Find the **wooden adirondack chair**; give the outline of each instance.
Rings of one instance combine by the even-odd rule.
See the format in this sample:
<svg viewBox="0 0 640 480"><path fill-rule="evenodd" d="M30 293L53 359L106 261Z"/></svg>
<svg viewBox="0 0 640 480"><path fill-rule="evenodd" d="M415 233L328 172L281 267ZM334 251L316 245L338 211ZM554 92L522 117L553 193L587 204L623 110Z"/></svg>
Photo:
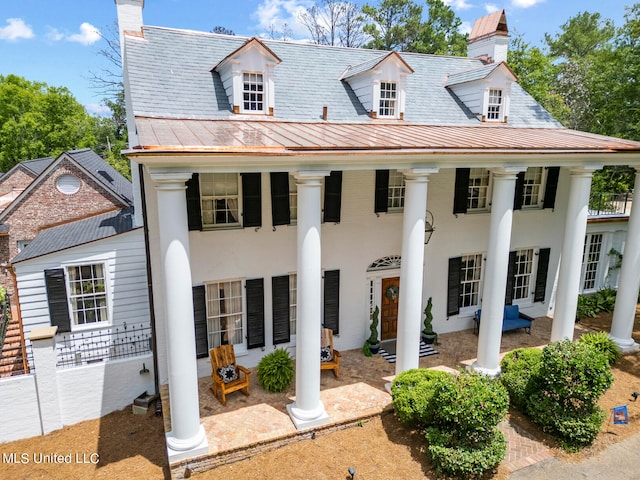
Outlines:
<svg viewBox="0 0 640 480"><path fill-rule="evenodd" d="M235 354L233 345L223 345L209 349L209 355L212 369L213 391L214 396L224 405L226 405L226 394L239 390L249 397L249 386L250 370L236 363Z"/></svg>
<svg viewBox="0 0 640 480"><path fill-rule="evenodd" d="M322 328L321 335L321 370L333 370L334 376L338 379L341 357L341 353L333 348L333 331L328 328Z"/></svg>

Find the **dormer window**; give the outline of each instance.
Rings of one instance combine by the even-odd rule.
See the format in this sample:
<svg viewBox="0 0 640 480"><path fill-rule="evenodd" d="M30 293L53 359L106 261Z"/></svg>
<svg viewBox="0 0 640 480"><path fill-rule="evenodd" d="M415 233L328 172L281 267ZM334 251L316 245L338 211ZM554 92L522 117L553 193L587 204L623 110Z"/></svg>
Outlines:
<svg viewBox="0 0 640 480"><path fill-rule="evenodd" d="M239 48L220 61L212 70L219 74L233 112L237 114L257 114L274 115L275 99L274 68L280 61L279 57L260 40L254 37L248 40Z"/></svg>
<svg viewBox="0 0 640 480"><path fill-rule="evenodd" d="M397 88L397 83L393 82L380 82L380 98L378 115L381 117L396 117L396 112Z"/></svg>
<svg viewBox="0 0 640 480"><path fill-rule="evenodd" d="M488 98L487 117L486 117L488 121L500 121L501 119L502 92L502 90L498 89L490 89Z"/></svg>
<svg viewBox="0 0 640 480"><path fill-rule="evenodd" d="M243 73L243 96L244 102L243 107L245 112L264 112L264 90L263 75L259 73Z"/></svg>

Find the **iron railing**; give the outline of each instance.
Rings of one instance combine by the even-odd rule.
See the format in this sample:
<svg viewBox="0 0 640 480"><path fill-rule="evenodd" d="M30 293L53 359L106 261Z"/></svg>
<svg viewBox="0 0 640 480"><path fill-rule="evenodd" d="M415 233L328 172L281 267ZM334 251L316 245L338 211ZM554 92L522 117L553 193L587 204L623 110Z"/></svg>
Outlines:
<svg viewBox="0 0 640 480"><path fill-rule="evenodd" d="M626 215L630 209L632 200L632 196L629 192L616 194L614 193L596 192L592 192L590 196L588 216Z"/></svg>
<svg viewBox="0 0 640 480"><path fill-rule="evenodd" d="M96 331L64 333L57 340L57 367L72 367L87 364L142 355L152 351L152 342L151 327L147 324L129 325L125 323L121 326Z"/></svg>

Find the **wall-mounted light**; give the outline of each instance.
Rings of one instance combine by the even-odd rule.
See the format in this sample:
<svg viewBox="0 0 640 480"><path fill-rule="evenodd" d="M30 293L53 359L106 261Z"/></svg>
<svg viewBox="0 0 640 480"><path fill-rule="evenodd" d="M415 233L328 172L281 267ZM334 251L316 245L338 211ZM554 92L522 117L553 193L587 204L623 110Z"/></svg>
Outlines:
<svg viewBox="0 0 640 480"><path fill-rule="evenodd" d="M434 218L432 213L428 210L426 211L425 220L425 245L429 243L430 239L433 234L435 230L434 223Z"/></svg>

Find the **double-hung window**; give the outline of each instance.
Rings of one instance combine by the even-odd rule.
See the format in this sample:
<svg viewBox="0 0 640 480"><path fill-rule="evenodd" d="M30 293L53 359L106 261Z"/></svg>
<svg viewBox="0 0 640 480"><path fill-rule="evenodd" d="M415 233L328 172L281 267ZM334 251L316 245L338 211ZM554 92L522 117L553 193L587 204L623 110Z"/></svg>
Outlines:
<svg viewBox="0 0 640 480"><path fill-rule="evenodd" d="M201 199L202 221L203 227L209 227L239 224L239 209L238 204L239 198L238 175L235 173L204 173L200 175L200 189Z"/></svg>
<svg viewBox="0 0 640 480"><path fill-rule="evenodd" d="M544 169L541 167L529 167L524 173L522 199L522 204L523 208L541 208L543 200L544 178Z"/></svg>
<svg viewBox="0 0 640 480"><path fill-rule="evenodd" d="M398 211L402 210L404 206L405 184L404 176L402 172L397 170L390 170L389 173L388 196L388 211Z"/></svg>
<svg viewBox="0 0 640 480"><path fill-rule="evenodd" d="M242 281L238 280L234 280L206 284L206 303L207 323L208 345L210 349L224 344L241 344L244 338L243 331L243 292Z"/></svg>
<svg viewBox="0 0 640 480"><path fill-rule="evenodd" d="M471 168L469 174L467 202L467 211L484 211L488 210L490 201L490 192L491 178L489 169L477 168Z"/></svg>
<svg viewBox="0 0 640 480"><path fill-rule="evenodd" d="M488 94L487 117L486 117L488 121L501 121L502 95L502 90L498 89L490 89Z"/></svg>
<svg viewBox="0 0 640 480"><path fill-rule="evenodd" d="M473 307L479 305L480 286L482 270L482 254L465 255L461 257L460 274L459 308Z"/></svg>
<svg viewBox="0 0 640 480"><path fill-rule="evenodd" d="M262 73L253 73L243 72L243 108L245 112L252 113L260 113L264 112L264 81Z"/></svg>
<svg viewBox="0 0 640 480"><path fill-rule="evenodd" d="M516 250L514 262L512 301L522 300L527 300L529 296L531 280L531 276L533 271L533 249L525 249L521 250Z"/></svg>
<svg viewBox="0 0 640 480"><path fill-rule="evenodd" d="M378 115L380 117L396 117L397 83L393 82L380 82L380 95Z"/></svg>
<svg viewBox="0 0 640 480"><path fill-rule="evenodd" d="M586 235L583 253L582 280L582 291L591 291L597 289L598 269L603 248L604 234L600 233L596 234L590 234Z"/></svg>
<svg viewBox="0 0 640 480"><path fill-rule="evenodd" d="M97 264L86 264L66 267L68 280L69 294L69 299L73 325L78 326L87 326L94 325L100 322L109 322L106 287L105 268L104 264L99 263Z"/></svg>

